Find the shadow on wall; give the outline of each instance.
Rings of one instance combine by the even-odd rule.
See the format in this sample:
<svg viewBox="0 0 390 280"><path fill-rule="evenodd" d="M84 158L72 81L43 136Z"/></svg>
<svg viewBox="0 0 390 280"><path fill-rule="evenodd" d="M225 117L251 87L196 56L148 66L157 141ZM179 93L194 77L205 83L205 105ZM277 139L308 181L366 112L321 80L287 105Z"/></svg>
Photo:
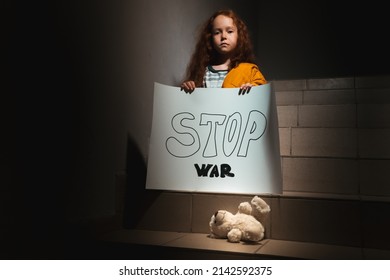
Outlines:
<svg viewBox="0 0 390 280"><path fill-rule="evenodd" d="M150 191L145 189L146 183L147 165L139 148L132 137L128 135L127 146L126 169L126 187L124 199L124 209L123 222L124 228L132 229L136 228L144 213L146 213L148 209L160 195L162 191Z"/></svg>

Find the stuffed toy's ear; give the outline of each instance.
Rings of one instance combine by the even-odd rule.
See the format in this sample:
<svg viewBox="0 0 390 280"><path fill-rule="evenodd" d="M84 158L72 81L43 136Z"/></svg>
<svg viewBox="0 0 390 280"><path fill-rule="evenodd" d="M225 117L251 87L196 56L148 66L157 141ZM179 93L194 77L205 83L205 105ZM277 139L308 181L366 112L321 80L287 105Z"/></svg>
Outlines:
<svg viewBox="0 0 390 280"><path fill-rule="evenodd" d="M214 217L213 222L215 225L219 225L222 224L223 221L225 217L226 211L220 210L216 212L213 216Z"/></svg>

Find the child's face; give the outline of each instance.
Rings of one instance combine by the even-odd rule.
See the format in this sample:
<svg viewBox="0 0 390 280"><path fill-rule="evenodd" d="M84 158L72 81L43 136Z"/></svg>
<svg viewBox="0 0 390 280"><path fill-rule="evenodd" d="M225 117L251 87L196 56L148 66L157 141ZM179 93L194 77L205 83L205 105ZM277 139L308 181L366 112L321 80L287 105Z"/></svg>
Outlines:
<svg viewBox="0 0 390 280"><path fill-rule="evenodd" d="M237 27L235 26L232 18L223 15L219 15L214 19L212 31L213 44L215 49L221 54L228 54L232 52L236 48L237 44L238 35L237 31Z"/></svg>

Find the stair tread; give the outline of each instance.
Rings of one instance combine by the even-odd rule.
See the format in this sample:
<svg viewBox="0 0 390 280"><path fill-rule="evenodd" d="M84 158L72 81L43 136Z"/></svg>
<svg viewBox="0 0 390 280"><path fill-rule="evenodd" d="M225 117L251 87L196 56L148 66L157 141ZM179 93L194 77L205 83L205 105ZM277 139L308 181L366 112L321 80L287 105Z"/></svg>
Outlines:
<svg viewBox="0 0 390 280"><path fill-rule="evenodd" d="M192 233L131 229L122 229L107 233L99 238L100 240L109 242L130 244L158 246L160 247L198 250L223 253L251 255L252 257L256 257L306 259L390 259L390 251L370 248L351 247L316 243L302 242L286 240L265 239L257 243L250 244L246 243L231 243L224 239L213 239L209 237L207 233Z"/></svg>

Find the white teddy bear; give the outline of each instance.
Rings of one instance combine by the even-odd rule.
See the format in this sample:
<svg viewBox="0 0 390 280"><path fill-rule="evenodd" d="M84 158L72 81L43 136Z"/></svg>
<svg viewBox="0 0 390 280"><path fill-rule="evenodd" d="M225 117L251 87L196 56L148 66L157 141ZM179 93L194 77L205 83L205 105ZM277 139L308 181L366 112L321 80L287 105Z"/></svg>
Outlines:
<svg viewBox="0 0 390 280"><path fill-rule="evenodd" d="M251 203L247 202L242 202L238 207L238 212L235 214L225 210L218 210L211 218L209 224L211 233L210 238L227 238L229 242L238 243L236 242L245 241L256 242L262 240L264 237L264 227L261 222L270 211L270 207L264 200L257 196L255 196L251 201Z"/></svg>

